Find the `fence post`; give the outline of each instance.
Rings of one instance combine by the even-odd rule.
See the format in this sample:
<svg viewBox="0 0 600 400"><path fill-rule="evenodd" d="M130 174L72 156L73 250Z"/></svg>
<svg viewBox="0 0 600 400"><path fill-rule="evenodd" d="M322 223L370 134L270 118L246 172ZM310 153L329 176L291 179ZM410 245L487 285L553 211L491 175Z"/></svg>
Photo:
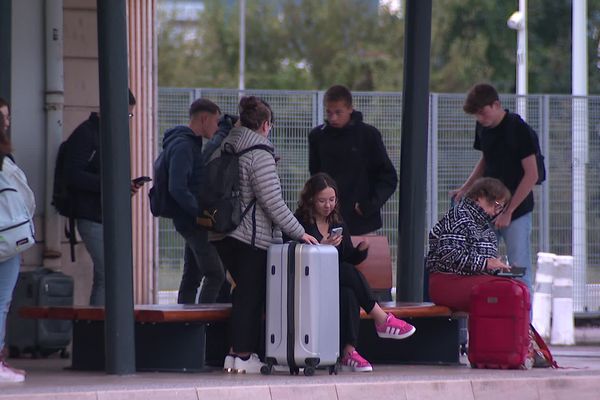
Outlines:
<svg viewBox="0 0 600 400"><path fill-rule="evenodd" d="M574 335L573 290L574 262L574 257L570 256L556 256L556 261L554 278L552 288L552 317L551 344L556 345L571 345L575 344Z"/></svg>
<svg viewBox="0 0 600 400"><path fill-rule="evenodd" d="M551 156L550 151L550 125L549 121L550 115L550 99L548 95L544 95L540 103L541 111L541 127L540 144L542 153L545 157L546 175L546 181L540 185L539 225L539 247L542 252L550 252L550 192L549 187L551 183L551 177L552 177L550 165Z"/></svg>
<svg viewBox="0 0 600 400"><path fill-rule="evenodd" d="M438 109L439 95L433 92L430 96L430 123L429 128L428 159L431 163L428 163L428 182L427 182L429 206L427 232L434 226L437 221L438 213L438 150L437 141L438 143Z"/></svg>
<svg viewBox="0 0 600 400"><path fill-rule="evenodd" d="M552 253L539 252L537 255L537 264L534 288L533 300L532 323L542 337L546 338L550 338L550 329L552 305L552 289L556 255Z"/></svg>
<svg viewBox="0 0 600 400"><path fill-rule="evenodd" d="M317 91L314 98L315 100L313 117L315 118L313 121L313 126L316 126L322 124L324 120L323 107L324 91Z"/></svg>

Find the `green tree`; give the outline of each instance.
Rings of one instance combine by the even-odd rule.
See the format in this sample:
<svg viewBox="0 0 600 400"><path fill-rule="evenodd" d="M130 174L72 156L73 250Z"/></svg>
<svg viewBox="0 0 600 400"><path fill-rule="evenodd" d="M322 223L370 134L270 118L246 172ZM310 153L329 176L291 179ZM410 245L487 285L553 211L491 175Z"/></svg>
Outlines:
<svg viewBox="0 0 600 400"><path fill-rule="evenodd" d="M356 0L333 0L324 2L320 0L289 0L284 3L284 24L287 28L287 39L292 54L298 59L305 60L309 66L317 88L322 89L339 82L357 90L399 90L401 86L403 39L403 21L387 12L379 12L372 1Z"/></svg>
<svg viewBox="0 0 600 400"><path fill-rule="evenodd" d="M378 13L377 2L360 0L336 0L325 2L314 0L258 0L247 3L246 22L246 88L288 89L323 89L334 83L342 83L358 90L400 90L401 84L403 21L389 13ZM239 33L239 8L218 0L207 0L196 24L183 31L173 19L173 15L159 14L159 85L172 86L236 87L238 79Z"/></svg>
<svg viewBox="0 0 600 400"><path fill-rule="evenodd" d="M404 23L402 18L380 9L376 0L254 0L247 2L246 25L246 87L251 88L278 89L324 89L334 83L344 84L355 90L401 90L403 77ZM500 2L493 0L435 0L432 11L431 90L435 92L464 92L477 81L493 82L501 92L514 92L516 76L516 32L507 27L506 20L518 7L518 1ZM205 0L196 22L184 27L163 11L159 15L160 28L158 34L158 78L160 86L236 87L238 83L239 31L239 7L236 1ZM528 0L528 49L529 93L571 93L571 0ZM600 89L598 47L600 27L600 0L588 0L589 93L597 93Z"/></svg>

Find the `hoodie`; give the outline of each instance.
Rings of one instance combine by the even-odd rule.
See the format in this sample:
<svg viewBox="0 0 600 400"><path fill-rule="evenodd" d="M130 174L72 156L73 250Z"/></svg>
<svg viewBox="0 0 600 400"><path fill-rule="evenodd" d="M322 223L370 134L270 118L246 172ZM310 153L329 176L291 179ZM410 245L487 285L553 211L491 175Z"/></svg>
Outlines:
<svg viewBox="0 0 600 400"><path fill-rule="evenodd" d="M319 172L324 172L331 176L337 183L341 214L349 228L352 235L359 235L372 232L382 227L381 208L392 195L396 189L398 180L396 171L388 155L382 140L381 133L374 127L363 122L362 113L353 110L350 122L342 128L335 128L326 123L315 128L309 133L309 168L311 176ZM353 207L357 202L363 215L359 215Z"/></svg>
<svg viewBox="0 0 600 400"><path fill-rule="evenodd" d="M163 150L165 154L168 172L168 191L172 200L171 204L173 208L173 222L176 229L185 237L192 233L196 226L196 218L199 214L198 195L201 189L200 184L200 175L202 167L202 138L198 136L187 126L176 126L165 133L163 140Z"/></svg>

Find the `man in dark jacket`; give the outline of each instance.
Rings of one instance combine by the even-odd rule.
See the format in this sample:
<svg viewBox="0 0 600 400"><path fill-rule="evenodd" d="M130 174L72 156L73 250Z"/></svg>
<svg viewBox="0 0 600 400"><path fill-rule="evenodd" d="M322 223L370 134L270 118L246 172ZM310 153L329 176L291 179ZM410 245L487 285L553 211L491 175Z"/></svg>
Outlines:
<svg viewBox="0 0 600 400"><path fill-rule="evenodd" d="M202 138L211 139L219 127L220 108L209 100L200 98L191 103L189 111L190 120L188 126L176 126L165 133L163 140L163 151L168 173L168 203L176 230L185 239L184 270L179 290L178 302L184 304L195 303L197 289L199 282L203 282L199 302L204 303L214 303L225 278L224 269L215 251L208 244L208 232L195 223L199 214L198 197L201 190L201 170L203 165L202 148Z"/></svg>
<svg viewBox="0 0 600 400"><path fill-rule="evenodd" d="M311 176L320 171L330 175L338 184L340 208L343 217L352 235L359 235L371 233L382 227L381 208L394 192L397 185L397 174L395 168L389 158L381 137L381 133L374 127L363 122L362 113L353 109L351 92L345 86L337 85L326 90L324 98L327 119L325 123L314 128L309 135L309 168Z"/></svg>
<svg viewBox="0 0 600 400"><path fill-rule="evenodd" d="M90 305L97 306L103 306L105 302L105 286L104 255L101 198L101 177L99 148L100 148L99 114L94 112L82 123L76 128L68 139L65 155L65 167L71 200L73 217L76 219L77 229L91 257L94 267L92 289L90 299ZM131 119L136 100L133 95L129 90L129 115ZM132 193L136 193L140 186L131 183Z"/></svg>

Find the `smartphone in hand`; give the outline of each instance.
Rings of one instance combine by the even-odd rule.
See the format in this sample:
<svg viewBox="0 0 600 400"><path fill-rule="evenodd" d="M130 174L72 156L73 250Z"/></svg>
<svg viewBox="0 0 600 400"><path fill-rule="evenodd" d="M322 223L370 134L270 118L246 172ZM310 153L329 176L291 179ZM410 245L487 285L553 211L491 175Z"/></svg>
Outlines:
<svg viewBox="0 0 600 400"><path fill-rule="evenodd" d="M336 227L331 230L330 237L334 238L335 237L341 236L343 232L343 228L341 227Z"/></svg>
<svg viewBox="0 0 600 400"><path fill-rule="evenodd" d="M152 179L150 177L146 176L141 176L132 180L132 183L137 186L140 186L148 182L152 181Z"/></svg>
<svg viewBox="0 0 600 400"><path fill-rule="evenodd" d="M500 276L503 277L511 277L515 278L522 277L524 276L526 272L526 267L511 266L511 269L507 271L499 270L494 271L494 275Z"/></svg>

